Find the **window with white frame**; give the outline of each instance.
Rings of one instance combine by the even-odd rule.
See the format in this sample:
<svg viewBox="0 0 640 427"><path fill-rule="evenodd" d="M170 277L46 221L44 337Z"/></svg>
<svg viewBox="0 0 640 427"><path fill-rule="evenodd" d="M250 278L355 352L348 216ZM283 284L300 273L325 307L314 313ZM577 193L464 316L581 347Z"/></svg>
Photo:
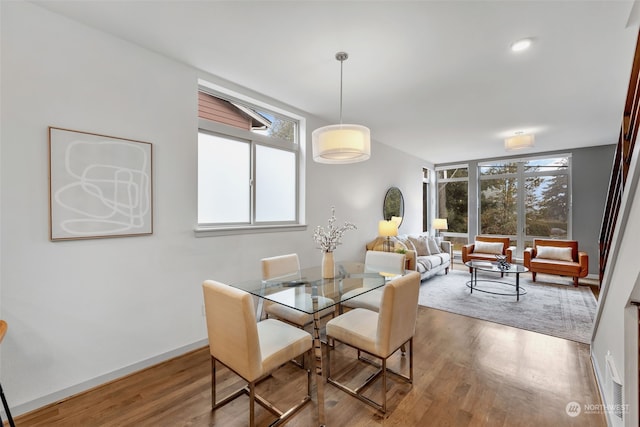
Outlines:
<svg viewBox="0 0 640 427"><path fill-rule="evenodd" d="M238 100L226 94L217 93L207 88L200 88L198 110L199 121L198 144L198 227L205 229L249 229L253 228L287 226L299 224L300 142L300 118L260 105L255 105L245 100Z"/></svg>
<svg viewBox="0 0 640 427"><path fill-rule="evenodd" d="M469 239L468 234L468 216L469 168L467 164L461 164L452 166L436 167L437 201L437 218L447 218L448 229L442 233L452 244L455 251L461 250L462 246L468 243Z"/></svg>
<svg viewBox="0 0 640 427"><path fill-rule="evenodd" d="M549 157L535 157L519 159L498 160L483 162L478 165L479 179L480 234L490 234L508 236L517 247L517 255L520 256L525 247L532 247L534 238L571 239L571 194L570 177L571 156L568 154Z"/></svg>

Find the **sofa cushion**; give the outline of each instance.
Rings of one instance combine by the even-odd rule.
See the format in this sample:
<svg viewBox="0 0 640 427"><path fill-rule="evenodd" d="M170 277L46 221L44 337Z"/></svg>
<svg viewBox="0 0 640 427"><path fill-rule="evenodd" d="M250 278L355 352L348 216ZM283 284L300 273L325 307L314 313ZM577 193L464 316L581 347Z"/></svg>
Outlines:
<svg viewBox="0 0 640 427"><path fill-rule="evenodd" d="M449 254L438 254L436 255L432 255L419 257L415 260L418 266L418 271L420 271L420 267L423 267L425 269L422 271L427 271L432 269L443 264L449 260Z"/></svg>
<svg viewBox="0 0 640 427"><path fill-rule="evenodd" d="M418 266L419 266L423 267L423 271L427 271L430 270L441 263L439 259L435 260L434 261L433 256L423 256L418 258L417 258L416 262Z"/></svg>
<svg viewBox="0 0 640 427"><path fill-rule="evenodd" d="M480 260L494 262L496 261L495 254L478 253L474 252L467 255L469 261Z"/></svg>
<svg viewBox="0 0 640 427"><path fill-rule="evenodd" d="M554 260L567 261L572 262L572 248L570 247L539 246L536 246L536 257L539 258Z"/></svg>
<svg viewBox="0 0 640 427"><path fill-rule="evenodd" d="M530 270L542 273L554 274L572 276L576 276L580 273L581 267L579 263L575 262L562 261L537 258L531 259Z"/></svg>
<svg viewBox="0 0 640 427"><path fill-rule="evenodd" d="M503 250L504 244L500 242L495 242L475 241L474 246L473 253L479 253L488 254L501 255Z"/></svg>
<svg viewBox="0 0 640 427"><path fill-rule="evenodd" d="M425 264L426 263L419 262L418 258L417 260L416 258L416 271L421 274L421 275L429 270ZM429 263L428 265L430 265Z"/></svg>
<svg viewBox="0 0 640 427"><path fill-rule="evenodd" d="M442 261L442 265L443 264L447 262L450 262L451 260L450 254L446 252L441 252L441 253L437 255Z"/></svg>

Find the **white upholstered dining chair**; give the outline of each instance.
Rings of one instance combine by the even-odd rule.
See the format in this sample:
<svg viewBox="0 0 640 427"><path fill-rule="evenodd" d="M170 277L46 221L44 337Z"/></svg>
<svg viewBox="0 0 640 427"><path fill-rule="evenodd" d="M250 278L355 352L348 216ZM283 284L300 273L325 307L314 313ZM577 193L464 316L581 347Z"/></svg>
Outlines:
<svg viewBox="0 0 640 427"><path fill-rule="evenodd" d="M267 319L257 323L252 296L246 292L213 280L207 280L202 284L203 289L207 327L211 360L211 394L212 412L244 393L248 394L250 407L249 415L251 427L255 426L254 403L257 402L279 418L271 425L285 421L311 399L311 377L310 370L306 370L307 376L307 392L301 401L289 410L282 412L265 399L255 393L255 387L258 382L270 375L287 362L301 355L311 354L312 338L308 332L275 319ZM218 402L216 398L216 362L220 362L247 382L246 386Z"/></svg>
<svg viewBox="0 0 640 427"><path fill-rule="evenodd" d="M393 252L371 251L367 251L365 255L365 272L371 272L382 273L390 275L403 275L405 272L405 255ZM353 298L349 299L352 295L361 293L367 288L367 279L363 279L363 289L357 289L346 292L343 296L343 300L342 305L350 308L364 308L378 312L382 296L382 288L375 289Z"/></svg>
<svg viewBox="0 0 640 427"><path fill-rule="evenodd" d="M299 259L296 253L269 257L261 259L262 275L262 280L269 280L292 275L299 273L300 269ZM291 308L281 304L270 301L264 301L264 311L268 317L274 317L289 323L295 326L302 328L312 323L313 319L313 315L302 311ZM323 296L318 296L318 307L327 307L320 312L320 317L334 314L334 300ZM303 304L307 312L312 311L312 300L310 294L306 293L295 296L302 299L298 304Z"/></svg>
<svg viewBox="0 0 640 427"><path fill-rule="evenodd" d="M358 359L364 362L372 363L361 357L361 352L367 353L381 360L381 365L378 371L369 377L364 384L354 389L350 388L334 379L331 374L331 347L327 352L327 381L342 390L379 410L385 414L387 410L387 372L394 374L409 383L413 383L413 339L417 316L420 276L418 272L413 271L405 275L391 281L383 289L379 313L367 309L357 308L349 311L329 321L326 326L327 337L352 347L358 350ZM395 353L403 345L409 343L409 376L387 369L387 359ZM362 394L363 389L380 377L382 378L382 402L378 403Z"/></svg>

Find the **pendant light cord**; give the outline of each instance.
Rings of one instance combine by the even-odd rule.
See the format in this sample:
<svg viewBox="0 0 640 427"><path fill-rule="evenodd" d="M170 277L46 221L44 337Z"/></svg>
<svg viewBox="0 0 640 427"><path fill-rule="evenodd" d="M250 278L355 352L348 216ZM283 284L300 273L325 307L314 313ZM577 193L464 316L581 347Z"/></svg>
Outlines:
<svg viewBox="0 0 640 427"><path fill-rule="evenodd" d="M343 102L343 60L340 60L340 123L342 126L342 122Z"/></svg>
<svg viewBox="0 0 640 427"><path fill-rule="evenodd" d="M342 126L343 97L343 66L344 60L348 59L348 54L345 52L340 52L336 53L335 57L339 62L340 60L340 123Z"/></svg>

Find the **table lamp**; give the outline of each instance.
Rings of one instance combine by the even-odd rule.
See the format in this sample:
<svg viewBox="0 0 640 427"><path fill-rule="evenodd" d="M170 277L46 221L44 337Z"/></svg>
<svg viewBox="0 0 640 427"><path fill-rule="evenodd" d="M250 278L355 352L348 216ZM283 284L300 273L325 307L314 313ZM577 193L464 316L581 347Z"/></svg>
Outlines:
<svg viewBox="0 0 640 427"><path fill-rule="evenodd" d="M398 224L394 221L390 220L390 221L381 220L379 223L379 235L386 238L383 244L383 250L387 252L391 252L394 245L391 241L390 236L397 236L398 232Z"/></svg>

